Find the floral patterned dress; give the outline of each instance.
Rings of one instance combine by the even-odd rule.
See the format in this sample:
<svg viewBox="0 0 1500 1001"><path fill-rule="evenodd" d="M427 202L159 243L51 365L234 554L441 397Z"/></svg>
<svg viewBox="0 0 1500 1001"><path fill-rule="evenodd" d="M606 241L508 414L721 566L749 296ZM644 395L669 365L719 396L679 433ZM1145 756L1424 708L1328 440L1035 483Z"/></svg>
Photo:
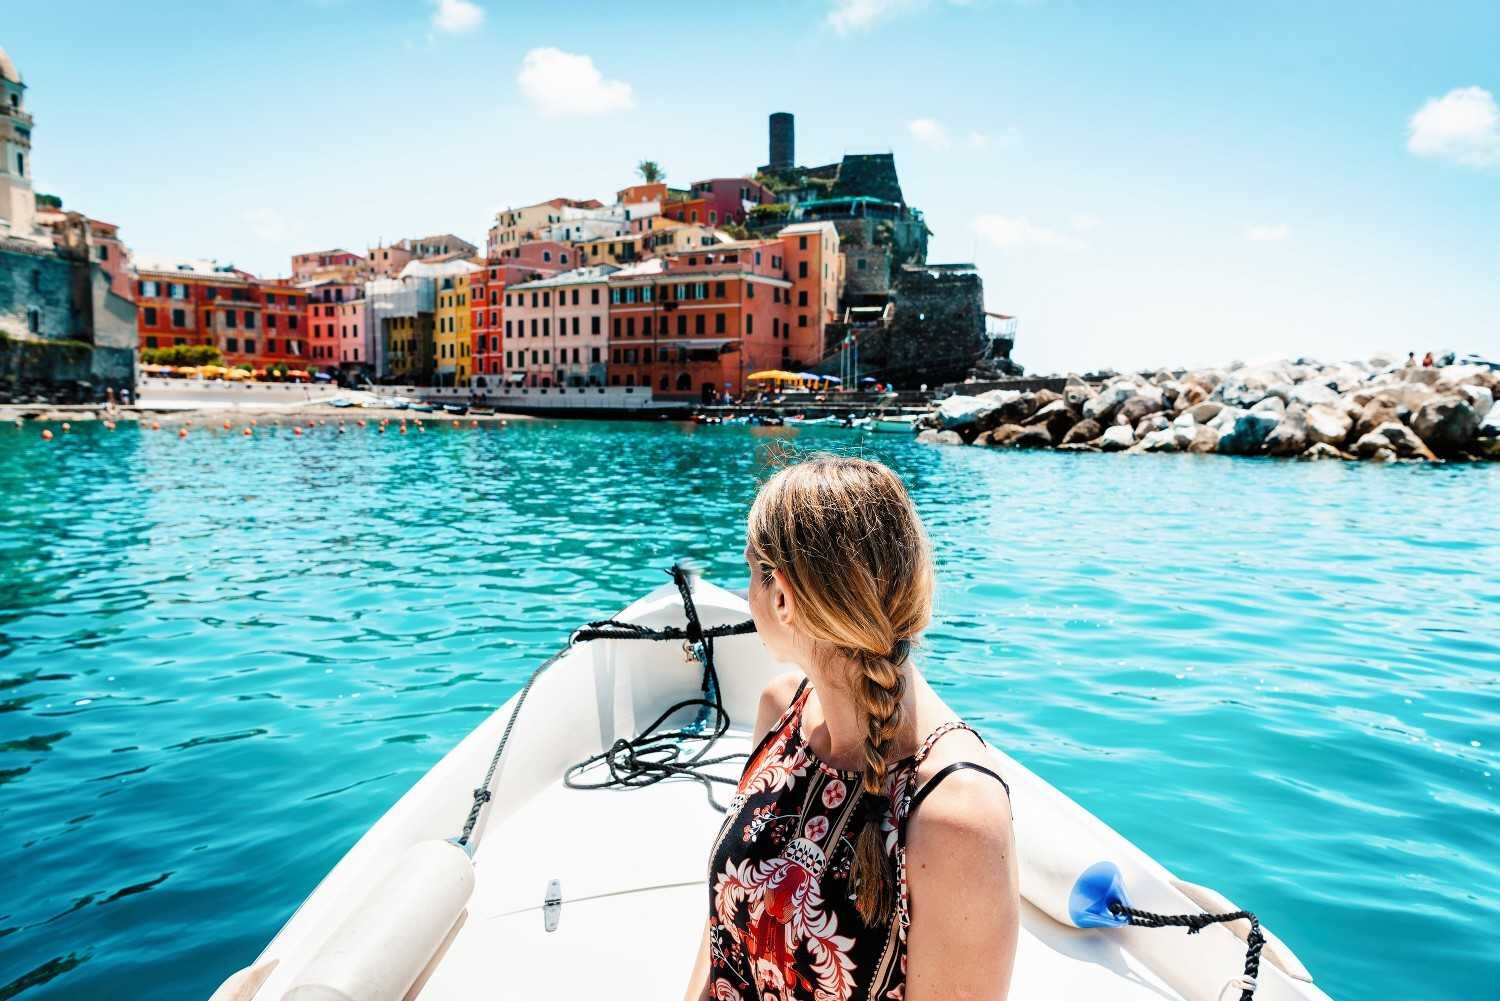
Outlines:
<svg viewBox="0 0 1500 1001"><path fill-rule="evenodd" d="M905 819L941 774L919 791L914 788L917 769L940 737L955 729L973 730L960 721L948 722L929 735L915 754L891 765L887 778L890 813L881 822L897 879L897 901L888 925L866 926L857 911L850 874L861 811L860 772L835 769L818 759L802 734L801 715L810 690L805 679L783 714L750 757L711 854L709 934L710 950L709 996L717 1001L834 1001L899 1001L903 998L910 905L905 872Z"/></svg>

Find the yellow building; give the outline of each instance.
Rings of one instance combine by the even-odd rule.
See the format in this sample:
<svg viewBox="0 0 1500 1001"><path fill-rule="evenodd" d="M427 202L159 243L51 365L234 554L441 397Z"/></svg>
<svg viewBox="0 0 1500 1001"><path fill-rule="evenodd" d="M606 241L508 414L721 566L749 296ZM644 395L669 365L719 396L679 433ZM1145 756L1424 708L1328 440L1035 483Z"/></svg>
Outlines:
<svg viewBox="0 0 1500 1001"><path fill-rule="evenodd" d="M437 265L438 272L434 277L435 283L434 364L436 384L440 386L468 386L473 364L471 338L470 275L480 268L467 261L457 260Z"/></svg>

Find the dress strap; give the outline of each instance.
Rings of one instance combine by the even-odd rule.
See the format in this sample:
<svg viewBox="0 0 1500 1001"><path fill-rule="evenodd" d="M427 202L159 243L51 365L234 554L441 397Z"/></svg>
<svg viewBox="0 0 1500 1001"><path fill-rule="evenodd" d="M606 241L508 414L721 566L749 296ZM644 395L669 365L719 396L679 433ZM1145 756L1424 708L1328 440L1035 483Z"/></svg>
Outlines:
<svg viewBox="0 0 1500 1001"><path fill-rule="evenodd" d="M984 745L983 738L970 726L962 720L952 720L935 728L926 738L920 746L913 758L913 764L919 766L930 753L937 741L949 732L960 729L968 731Z"/></svg>
<svg viewBox="0 0 1500 1001"><path fill-rule="evenodd" d="M762 752L776 737L784 732L800 714L802 705L808 692L809 679L804 677L795 691L793 696L779 718L768 729L748 756L745 767L746 771Z"/></svg>
<svg viewBox="0 0 1500 1001"><path fill-rule="evenodd" d="M1008 784L999 774L984 766L970 761L958 761L949 764L937 772L920 787L909 802L901 819L901 842L905 843L905 830L911 816L924 799L949 775L959 770L974 770L989 776L1000 783L1009 798L1010 792Z"/></svg>

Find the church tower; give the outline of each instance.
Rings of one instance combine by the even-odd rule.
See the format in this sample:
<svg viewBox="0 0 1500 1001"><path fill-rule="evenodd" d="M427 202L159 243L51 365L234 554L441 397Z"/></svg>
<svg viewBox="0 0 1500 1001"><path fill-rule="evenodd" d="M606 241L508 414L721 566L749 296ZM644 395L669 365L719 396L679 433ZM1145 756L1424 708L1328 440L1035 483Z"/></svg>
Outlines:
<svg viewBox="0 0 1500 1001"><path fill-rule="evenodd" d="M31 180L31 140L32 116L25 111L24 98L25 85L19 72L4 50L0 48L0 158L0 222L0 234L27 239L35 238L35 198Z"/></svg>

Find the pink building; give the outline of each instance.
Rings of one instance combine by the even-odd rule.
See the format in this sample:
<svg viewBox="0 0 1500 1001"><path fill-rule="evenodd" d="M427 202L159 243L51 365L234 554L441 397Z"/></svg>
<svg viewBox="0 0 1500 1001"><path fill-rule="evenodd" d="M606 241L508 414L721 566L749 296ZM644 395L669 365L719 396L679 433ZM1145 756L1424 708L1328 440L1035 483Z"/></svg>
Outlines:
<svg viewBox="0 0 1500 1001"><path fill-rule="evenodd" d="M370 247L367 257L372 277L396 278L414 257L413 253L407 248L397 245Z"/></svg>
<svg viewBox="0 0 1500 1001"><path fill-rule="evenodd" d="M605 385L607 370L609 299L608 276L619 269L606 265L579 268L550 277L507 287L504 292L502 345L506 382L536 387Z"/></svg>
<svg viewBox="0 0 1500 1001"><path fill-rule="evenodd" d="M502 263L517 266L537 272L544 276L551 276L572 268L582 262L575 246L569 243L548 240L544 241L528 241L502 251L496 256Z"/></svg>
<svg viewBox="0 0 1500 1001"><path fill-rule="evenodd" d="M750 206L774 203L778 199L771 191L752 179L740 177L716 178L694 182L692 186L692 197L707 202L703 209L704 215L698 221L711 226L743 222Z"/></svg>
<svg viewBox="0 0 1500 1001"><path fill-rule="evenodd" d="M345 282L361 280L367 272L367 262L362 256L342 249L295 254L292 259L292 276L295 281L326 280L330 279Z"/></svg>
<svg viewBox="0 0 1500 1001"><path fill-rule="evenodd" d="M328 280L299 282L296 287L306 291L308 296L306 325L309 348L309 361L321 367L337 367L350 368L368 365L372 357L363 301L364 286L360 282Z"/></svg>
<svg viewBox="0 0 1500 1001"><path fill-rule="evenodd" d="M338 324L338 358L340 367L347 371L359 371L370 367L372 363L372 353L366 321L366 303L363 297L337 304L336 311L336 320Z"/></svg>

